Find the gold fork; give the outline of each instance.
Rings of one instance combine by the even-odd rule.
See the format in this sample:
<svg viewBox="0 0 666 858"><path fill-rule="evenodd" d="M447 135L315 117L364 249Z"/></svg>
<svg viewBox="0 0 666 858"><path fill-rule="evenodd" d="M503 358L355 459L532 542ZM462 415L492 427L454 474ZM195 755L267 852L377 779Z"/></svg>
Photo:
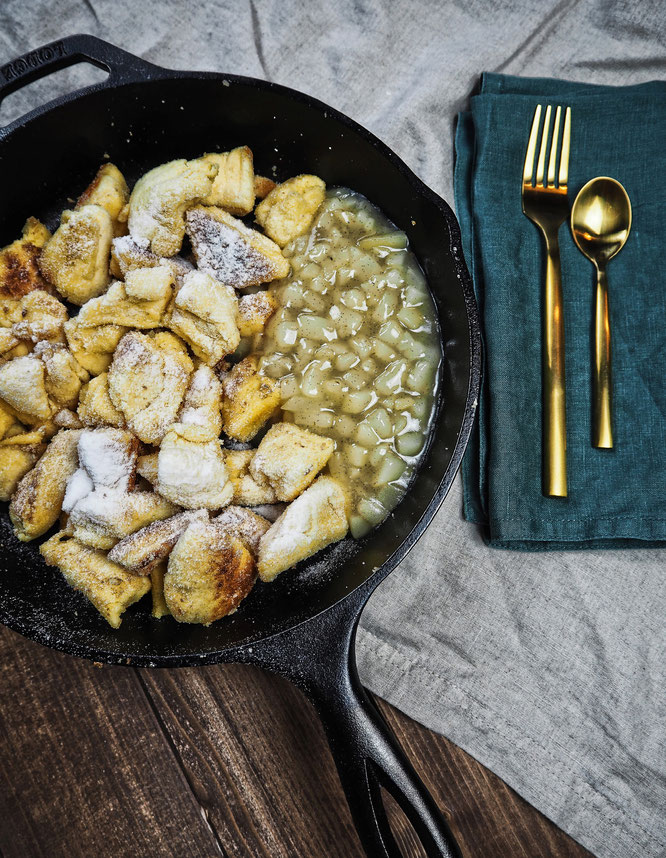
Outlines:
<svg viewBox="0 0 666 858"><path fill-rule="evenodd" d="M563 304L558 236L559 228L568 216L569 208L567 190L571 119L571 108L566 107L561 141L559 133L562 110L561 106L556 107L547 170L545 174L547 149L551 122L551 105L546 106L535 176L535 161L542 109L542 105L537 105L534 115L524 164L522 190L522 211L542 232L546 247L546 271L544 295L542 377L543 401L543 493L548 496L567 497L565 379ZM559 154L559 171L555 171Z"/></svg>

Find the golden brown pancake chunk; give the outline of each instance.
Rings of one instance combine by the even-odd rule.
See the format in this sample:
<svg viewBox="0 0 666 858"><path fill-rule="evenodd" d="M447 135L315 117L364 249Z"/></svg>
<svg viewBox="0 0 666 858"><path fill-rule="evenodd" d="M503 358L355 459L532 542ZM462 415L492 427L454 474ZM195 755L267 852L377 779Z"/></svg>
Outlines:
<svg viewBox="0 0 666 858"><path fill-rule="evenodd" d="M78 467L77 446L81 430L61 430L52 439L47 449L33 469L22 478L10 503L9 512L17 537L22 541L29 541L40 536L56 523L60 514L68 480Z"/></svg>
<svg viewBox="0 0 666 858"><path fill-rule="evenodd" d="M141 177L135 185L130 197L128 227L133 239L160 256L170 257L176 255L180 250L185 232L184 214L187 209L210 194L217 171L216 165L200 160L187 161L179 159L157 166Z"/></svg>
<svg viewBox="0 0 666 858"><path fill-rule="evenodd" d="M36 218L29 217L24 226L21 237L0 250L0 318L5 319L12 306L12 299L16 300L36 289L52 292L53 288L43 276L39 267L39 261L41 250L51 236L47 228Z"/></svg>
<svg viewBox="0 0 666 858"><path fill-rule="evenodd" d="M97 327L102 325L113 324L142 329L158 328L162 323L162 318L173 292L173 272L167 265L152 268L138 269L127 273L125 283L117 282L112 283L104 295L89 300L81 309L77 317L77 326L82 327Z"/></svg>
<svg viewBox="0 0 666 858"><path fill-rule="evenodd" d="M156 486L158 479L158 452L145 454L138 457L137 462L137 473L149 482L151 485Z"/></svg>
<svg viewBox="0 0 666 858"><path fill-rule="evenodd" d="M11 430L15 430L12 434L17 434L24 431L23 427L21 425L16 419L12 410L3 404L0 399L0 439L7 437Z"/></svg>
<svg viewBox="0 0 666 858"><path fill-rule="evenodd" d="M342 486L331 477L322 476L296 499L288 507L261 539L258 557L259 575L262 581L270 582L280 573L332 543L341 540L349 530L346 511L347 499Z"/></svg>
<svg viewBox="0 0 666 858"><path fill-rule="evenodd" d="M240 296L238 304L238 324L240 335L246 337L262 332L268 320L277 308L278 302L270 291L262 291L257 293Z"/></svg>
<svg viewBox="0 0 666 858"><path fill-rule="evenodd" d="M223 283L238 289L259 285L287 275L290 267L277 244L257 231L247 227L240 221L218 207L195 206L186 213L187 234L190 238L199 269Z"/></svg>
<svg viewBox="0 0 666 858"><path fill-rule="evenodd" d="M222 385L218 378L210 367L202 364L192 375L178 417L178 422L187 425L193 425L205 431L207 436L206 440L212 440L218 438L221 432L222 420L220 411L222 399Z"/></svg>
<svg viewBox="0 0 666 858"><path fill-rule="evenodd" d="M188 385L193 366L184 346L174 337L166 332L159 332L153 336L131 331L122 338L115 352L108 376L110 398L116 408L123 413L128 426L144 443L155 444L160 442L170 425L175 421Z"/></svg>
<svg viewBox="0 0 666 858"><path fill-rule="evenodd" d="M118 628L121 623L121 616L128 607L137 601L151 589L150 578L129 574L124 568L107 560L103 552L81 544L64 531L60 531L40 546L40 552L48 565L58 566L68 584L85 596L113 628Z"/></svg>
<svg viewBox="0 0 666 858"><path fill-rule="evenodd" d="M221 530L213 524L195 523L189 526L179 539L170 556L164 583L165 600L172 615L179 622L209 624L235 611L251 590L256 579L256 566L251 553L241 540Z"/></svg>
<svg viewBox="0 0 666 858"><path fill-rule="evenodd" d="M0 354L2 357L2 361L11 360L13 356L20 356L15 354L16 346L23 345L19 339L12 333L12 328L8 327L6 328L0 328ZM27 346L24 354L28 354L30 350L29 346Z"/></svg>
<svg viewBox="0 0 666 858"><path fill-rule="evenodd" d="M218 439L210 440L208 432L194 425L174 424L164 437L158 455L158 475L157 490L174 503L189 509L217 509L229 504L233 495L233 487L229 480L220 443Z"/></svg>
<svg viewBox="0 0 666 858"><path fill-rule="evenodd" d="M222 153L212 153L204 155L201 160L215 165L219 168L210 193L204 201L207 205L219 206L233 215L240 216L249 214L253 210L255 200L253 155L248 146L242 146L228 152Z"/></svg>
<svg viewBox="0 0 666 858"><path fill-rule="evenodd" d="M262 440L248 468L253 477L258 480L264 479L270 483L279 501L291 501L308 487L328 461L335 448L335 441L316 434L290 423L278 423L270 428Z"/></svg>
<svg viewBox="0 0 666 858"><path fill-rule="evenodd" d="M46 443L41 442L35 443L15 443L13 438L5 438L0 443L0 500L4 502L9 501L15 492L19 482L34 466L46 449Z"/></svg>
<svg viewBox="0 0 666 858"><path fill-rule="evenodd" d="M255 198L262 200L276 187L276 183L269 178L255 174L254 181Z"/></svg>
<svg viewBox="0 0 666 858"><path fill-rule="evenodd" d="M140 243L128 235L114 239L112 243L110 269L112 275L120 279L125 279L128 273L134 270L162 266L167 266L171 268L176 284L181 285L183 276L194 270L194 266L189 262L180 256L162 257L148 250L148 241Z"/></svg>
<svg viewBox="0 0 666 858"><path fill-rule="evenodd" d="M76 205L77 209L89 204L99 205L109 213L113 226L113 232L115 236L120 236L127 232L126 216L123 221L123 211L129 201L129 189L122 173L114 164L107 162L100 167L92 182L79 198Z"/></svg>
<svg viewBox="0 0 666 858"><path fill-rule="evenodd" d="M195 355L208 365L214 365L237 348L240 338L237 323L238 302L233 290L219 282L207 274L198 271L187 274L180 289L176 293L170 317L167 321L167 326L186 341Z"/></svg>
<svg viewBox="0 0 666 858"><path fill-rule="evenodd" d="M118 542L109 552L108 559L121 565L134 575L149 575L156 566L166 559L183 532L195 521L207 522L209 517L207 510L189 510L150 524Z"/></svg>
<svg viewBox="0 0 666 858"><path fill-rule="evenodd" d="M223 429L229 437L245 442L251 440L268 420L274 415L281 402L279 383L258 373L257 360L254 356L249 356L234 366L223 380L224 397L222 407Z"/></svg>
<svg viewBox="0 0 666 858"><path fill-rule="evenodd" d="M32 355L17 357L0 366L0 398L17 416L21 422L33 425L49 421L55 410L49 399L45 385L46 372L44 362L37 357Z"/></svg>
<svg viewBox="0 0 666 858"><path fill-rule="evenodd" d="M77 414L73 410L66 408L61 409L53 415L52 421L58 428L76 429L80 429L84 428L84 424L80 420Z"/></svg>
<svg viewBox="0 0 666 858"><path fill-rule="evenodd" d="M40 358L45 367L44 386L46 393L56 408L74 408L77 404L80 390L82 385L89 380L89 374L78 362L66 346L60 343L49 343L45 341L37 344L34 350L34 355Z"/></svg>
<svg viewBox="0 0 666 858"><path fill-rule="evenodd" d="M109 282L109 257L113 231L111 217L105 209L97 205L86 205L76 210L63 212L60 226L44 248L39 262L42 273L65 299L79 305L105 291Z"/></svg>
<svg viewBox="0 0 666 858"><path fill-rule="evenodd" d="M258 552L261 538L267 532L271 525L267 519L248 509L238 506L230 506L212 520L215 526L240 539L255 557Z"/></svg>
<svg viewBox="0 0 666 858"><path fill-rule="evenodd" d="M248 450L224 450L225 463L233 489L233 495L232 502L237 505L246 506L258 506L275 503L277 499L274 489L264 477L259 481L254 479L249 472L249 465L255 453L254 449Z"/></svg>
<svg viewBox="0 0 666 858"><path fill-rule="evenodd" d="M115 407L109 396L108 381L108 373L102 372L81 388L78 407L78 415L83 425L88 426L102 426L107 425L119 428L125 427L125 416Z"/></svg>
<svg viewBox="0 0 666 858"><path fill-rule="evenodd" d="M68 319L67 309L56 297L43 290L39 289L26 294L19 302L20 320L14 323L11 329L12 334L19 340L26 340L32 343L44 341L65 343L64 326Z"/></svg>
<svg viewBox="0 0 666 858"><path fill-rule="evenodd" d="M109 324L92 327L86 327L80 324L77 316L65 323L64 328L65 335L70 349L80 365L84 367L91 375L97 375L107 370L110 365L114 352L120 340L129 329L121 325Z"/></svg>
<svg viewBox="0 0 666 858"><path fill-rule="evenodd" d="M159 619L170 614L164 595L164 577L166 573L167 565L166 561L156 565L150 572L152 603L152 617Z"/></svg>
<svg viewBox="0 0 666 858"><path fill-rule="evenodd" d="M325 183L316 176L304 174L292 178L276 186L255 209L255 219L264 229L267 235L282 248L294 238L304 233L311 225L317 210L325 199Z"/></svg>

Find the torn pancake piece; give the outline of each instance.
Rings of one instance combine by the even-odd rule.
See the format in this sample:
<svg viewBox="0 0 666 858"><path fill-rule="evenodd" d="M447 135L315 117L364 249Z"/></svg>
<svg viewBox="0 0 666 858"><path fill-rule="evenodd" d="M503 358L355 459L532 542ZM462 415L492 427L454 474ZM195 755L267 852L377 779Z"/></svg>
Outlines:
<svg viewBox="0 0 666 858"><path fill-rule="evenodd" d="M196 206L188 210L186 217L187 231L199 269L223 283L238 289L254 286L286 276L289 272L290 266L277 244L264 235L247 227L240 221L219 208L211 206Z"/></svg>
<svg viewBox="0 0 666 858"><path fill-rule="evenodd" d="M189 526L179 539L170 556L164 582L164 595L169 610L178 622L209 624L235 611L251 590L256 580L256 566L252 554L242 541L210 523L197 522Z"/></svg>
<svg viewBox="0 0 666 858"><path fill-rule="evenodd" d="M68 584L85 596L113 628L118 628L121 623L121 616L128 607L137 601L150 590L151 585L149 577L131 575L122 567L109 561L103 552L89 547L80 543L64 531L60 531L40 546L40 552L48 565L58 566Z"/></svg>
<svg viewBox="0 0 666 858"><path fill-rule="evenodd" d="M41 536L57 521L61 511L68 480L78 467L77 446L82 430L65 430L60 431L54 436L45 452L33 469L26 474L19 483L10 503L9 514L18 539L25 542Z"/></svg>
<svg viewBox="0 0 666 858"><path fill-rule="evenodd" d="M94 483L85 468L79 468L67 479L66 489L62 505L62 512L69 514L76 504L83 498L94 491Z"/></svg>
<svg viewBox="0 0 666 858"><path fill-rule="evenodd" d="M156 486L158 479L158 452L140 455L137 460L137 473L150 483L151 485Z"/></svg>
<svg viewBox="0 0 666 858"><path fill-rule="evenodd" d="M255 557L258 553L261 538L270 528L271 524L268 520L248 509L238 506L230 506L212 520L215 526L242 540Z"/></svg>
<svg viewBox="0 0 666 858"><path fill-rule="evenodd" d="M164 437L158 455L158 474L157 491L180 506L190 509L218 509L229 504L233 495L233 487L229 480L220 443L217 439L211 440L205 429L192 425L174 424Z"/></svg>
<svg viewBox="0 0 666 858"><path fill-rule="evenodd" d="M289 505L287 509L261 538L258 557L259 575L262 581L270 582L281 572L319 551L328 545L341 539L347 534L348 528L346 495L341 485L331 477L322 476Z"/></svg>
<svg viewBox="0 0 666 858"><path fill-rule="evenodd" d="M0 440L0 501L6 502L10 500L20 481L34 466L46 449L46 443L42 442L32 443L14 443L12 438Z"/></svg>
<svg viewBox="0 0 666 858"><path fill-rule="evenodd" d="M206 432L209 441L218 438L221 432L222 420L220 411L222 399L222 384L211 368L206 365L202 365L192 374L178 417L178 422L199 427Z"/></svg>
<svg viewBox="0 0 666 858"><path fill-rule="evenodd" d="M196 356L211 367L236 349L240 341L240 336L237 323L238 303L234 290L219 282L204 272L198 271L186 274L183 284L176 294L170 316L167 321L167 326L186 341Z"/></svg>
<svg viewBox="0 0 666 858"><path fill-rule="evenodd" d="M250 474L257 480L267 480L274 490L279 501L291 501L307 488L326 464L335 449L335 441L313 433L294 424L284 422L273 425L265 435L249 465Z"/></svg>
<svg viewBox="0 0 666 858"><path fill-rule="evenodd" d="M112 283L104 294L87 302L81 309L77 317L78 327L97 327L108 324L115 324L133 328L148 329L159 327L162 323L162 317L173 292L173 270L168 266L158 266L153 268L139 269L127 273L125 283L117 282Z"/></svg>
<svg viewBox="0 0 666 858"><path fill-rule="evenodd" d="M218 166L199 159L190 161L179 159L155 167L140 178L135 185L130 196L128 225L130 234L135 241L148 244L147 248L160 256L170 257L176 255L180 250L185 232L184 214L187 209L210 194Z"/></svg>
<svg viewBox="0 0 666 858"><path fill-rule="evenodd" d="M113 240L112 244L110 264L110 271L113 276L119 279L125 279L128 273L135 270L160 266L167 266L171 269L177 286L181 285L183 277L189 272L194 270L194 266L188 261L180 256L162 257L148 249L149 244L147 240L135 240L132 236L126 235Z"/></svg>
<svg viewBox="0 0 666 858"><path fill-rule="evenodd" d="M175 422L194 366L183 344L171 334L161 331L152 336L132 331L122 338L114 354L108 375L109 393L112 403L124 416L128 426L144 443L155 444L160 442L170 425Z"/></svg>
<svg viewBox="0 0 666 858"><path fill-rule="evenodd" d="M169 518L154 522L126 537L116 544L109 552L108 559L121 565L134 575L149 575L157 565L166 559L181 535L194 521L207 522L209 517L207 510L200 509L184 511Z"/></svg>
<svg viewBox="0 0 666 858"><path fill-rule="evenodd" d="M89 374L79 363L67 347L61 343L51 343L44 341L37 344L34 350L34 355L40 358L45 367L44 388L55 410L63 408L75 408L77 404L81 386L89 380Z"/></svg>
<svg viewBox="0 0 666 858"><path fill-rule="evenodd" d="M229 437L245 442L250 441L276 412L281 402L280 388L278 382L260 374L258 370L258 362L255 356L251 355L237 363L222 381L224 395L222 406L223 429Z"/></svg>
<svg viewBox="0 0 666 858"><path fill-rule="evenodd" d="M247 450L224 450L224 459L229 475L229 479L233 487L233 495L232 502L237 505L254 507L275 503L277 499L274 490L265 478L257 481L249 472L249 465L255 453L254 449Z"/></svg>
<svg viewBox="0 0 666 858"><path fill-rule="evenodd" d="M65 343L64 326L68 319L67 307L54 296L41 289L36 289L21 298L19 304L20 319L12 325L11 332L17 339L28 341L34 344L41 341L58 342Z"/></svg>
<svg viewBox="0 0 666 858"><path fill-rule="evenodd" d="M210 153L203 156L201 160L215 165L219 168L210 193L204 201L206 205L218 206L233 215L242 216L249 214L254 207L255 195L253 156L251 149L245 145L223 153Z"/></svg>
<svg viewBox="0 0 666 858"><path fill-rule="evenodd" d="M8 406L21 422L36 425L48 421L56 410L50 401L45 386L45 365L37 356L27 355L12 359L0 367L0 399Z"/></svg>
<svg viewBox="0 0 666 858"><path fill-rule="evenodd" d="M24 224L21 237L0 250L0 306L0 318L6 319L8 310L12 307L12 303L34 290L38 289L53 293L53 287L43 276L38 265L42 249L51 236L49 230L36 218L30 216Z"/></svg>
<svg viewBox="0 0 666 858"><path fill-rule="evenodd" d="M178 512L178 508L157 493L145 491L124 492L118 489L100 487L85 496L76 503L70 514L70 520L73 526L75 537L86 544L108 550L126 536L155 521L170 517Z"/></svg>
<svg viewBox="0 0 666 858"><path fill-rule="evenodd" d="M79 395L78 416L82 424L86 426L109 426L120 428L125 426L125 417L114 405L109 396L108 373L102 372L82 387Z"/></svg>
<svg viewBox="0 0 666 858"><path fill-rule="evenodd" d="M120 340L129 329L123 325L108 324L91 327L82 326L79 322L77 316L65 323L64 328L65 337L72 353L78 362L82 366L92 375L97 375L107 370L111 362L115 350Z"/></svg>
<svg viewBox="0 0 666 858"><path fill-rule="evenodd" d="M105 209L97 205L85 205L78 210L62 212L61 224L43 249L40 259L41 272L65 299L79 305L104 292L109 282L109 256L113 232L111 217Z"/></svg>
<svg viewBox="0 0 666 858"><path fill-rule="evenodd" d="M167 566L167 562L165 561L156 565L150 572L152 607L151 616L157 619L159 619L170 614L164 595L164 577L166 573Z"/></svg>
<svg viewBox="0 0 666 858"><path fill-rule="evenodd" d="M270 291L267 290L241 296L238 303L238 325L241 336L246 337L263 332L266 324L277 308L278 304L277 300Z"/></svg>
<svg viewBox="0 0 666 858"><path fill-rule="evenodd" d="M287 180L273 188L255 210L255 219L264 229L267 235L282 248L294 238L304 233L311 225L317 210L325 200L325 184L318 176L303 174Z"/></svg>
<svg viewBox="0 0 666 858"><path fill-rule="evenodd" d="M86 429L81 432L78 443L78 453L80 466L86 470L96 488L105 487L126 491L134 488L139 442L129 431L113 428L99 428L94 430Z"/></svg>
<svg viewBox="0 0 666 858"><path fill-rule="evenodd" d="M76 204L77 209L89 204L99 205L107 211L111 217L114 235L121 236L127 231L126 217L123 217L125 208L129 200L129 189L126 181L120 170L112 162L107 162L101 165L91 183L81 195Z"/></svg>

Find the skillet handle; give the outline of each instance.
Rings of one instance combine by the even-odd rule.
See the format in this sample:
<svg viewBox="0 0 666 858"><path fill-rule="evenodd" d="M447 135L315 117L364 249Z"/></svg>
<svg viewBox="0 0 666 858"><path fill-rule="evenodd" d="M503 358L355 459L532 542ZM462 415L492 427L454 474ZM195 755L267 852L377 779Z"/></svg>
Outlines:
<svg viewBox="0 0 666 858"><path fill-rule="evenodd" d="M393 836L383 804L380 787L386 789L398 803L418 835L428 858L460 858L461 853L440 810L405 755L381 714L361 684L357 672L354 648L358 620L368 595L357 591L342 602L315 618L255 646L244 659L290 679L310 696L320 716L360 840L369 858L401 858L402 853Z"/></svg>
<svg viewBox="0 0 666 858"><path fill-rule="evenodd" d="M109 72L109 79L100 86L148 79L159 71L163 76L164 70L142 59L90 34L75 34L47 44L9 62L0 68L0 102L9 94L32 82L59 70L81 62L88 62Z"/></svg>

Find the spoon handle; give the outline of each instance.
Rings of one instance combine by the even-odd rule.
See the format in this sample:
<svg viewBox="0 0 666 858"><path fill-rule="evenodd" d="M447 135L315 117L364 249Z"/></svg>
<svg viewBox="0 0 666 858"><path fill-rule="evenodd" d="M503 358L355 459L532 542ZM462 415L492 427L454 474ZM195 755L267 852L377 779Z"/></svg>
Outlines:
<svg viewBox="0 0 666 858"><path fill-rule="evenodd" d="M613 447L613 440L611 422L611 369L609 305L606 272L604 267L597 267L597 277L595 311L595 361L593 379L594 416L593 425L593 442L595 447L609 449Z"/></svg>

